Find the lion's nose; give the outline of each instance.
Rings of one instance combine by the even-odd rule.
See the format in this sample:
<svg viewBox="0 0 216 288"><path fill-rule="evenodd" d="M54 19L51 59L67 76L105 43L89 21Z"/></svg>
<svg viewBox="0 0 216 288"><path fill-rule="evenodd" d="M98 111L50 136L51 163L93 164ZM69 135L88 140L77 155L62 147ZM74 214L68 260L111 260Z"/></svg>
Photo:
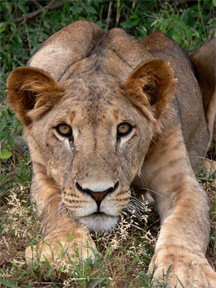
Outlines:
<svg viewBox="0 0 216 288"><path fill-rule="evenodd" d="M93 191L89 189L85 188L83 188L76 180L76 187L80 192L85 193L89 195L94 199L98 206L99 209L100 204L102 201L107 195L112 193L117 190L119 185L119 181L112 187L110 187L107 189L103 191Z"/></svg>

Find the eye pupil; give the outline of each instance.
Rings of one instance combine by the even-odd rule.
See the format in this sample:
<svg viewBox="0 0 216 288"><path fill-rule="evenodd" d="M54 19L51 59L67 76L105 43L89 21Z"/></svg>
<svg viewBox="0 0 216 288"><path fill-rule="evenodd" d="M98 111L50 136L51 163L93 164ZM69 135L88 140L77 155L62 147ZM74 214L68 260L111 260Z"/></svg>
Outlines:
<svg viewBox="0 0 216 288"><path fill-rule="evenodd" d="M129 125L127 124L122 124L118 127L118 131L122 133L126 133L128 131L129 127Z"/></svg>
<svg viewBox="0 0 216 288"><path fill-rule="evenodd" d="M122 123L118 125L117 129L117 133L119 137L123 137L127 135L131 132L133 128L130 124L126 123Z"/></svg>
<svg viewBox="0 0 216 288"><path fill-rule="evenodd" d="M58 125L56 129L57 131L60 135L68 137L72 135L72 130L70 126L66 124L62 124Z"/></svg>
<svg viewBox="0 0 216 288"><path fill-rule="evenodd" d="M68 133L69 131L69 127L64 125L61 125L63 126L59 126L61 127L59 128L62 133Z"/></svg>

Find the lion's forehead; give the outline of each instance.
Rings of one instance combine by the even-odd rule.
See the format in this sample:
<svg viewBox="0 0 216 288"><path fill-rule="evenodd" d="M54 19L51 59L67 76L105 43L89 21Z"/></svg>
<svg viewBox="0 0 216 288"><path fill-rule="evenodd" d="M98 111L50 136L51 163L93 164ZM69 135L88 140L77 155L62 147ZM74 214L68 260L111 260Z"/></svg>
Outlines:
<svg viewBox="0 0 216 288"><path fill-rule="evenodd" d="M120 99L110 98L106 99L101 97L100 99L88 98L83 101L79 99L75 98L70 98L63 99L62 102L53 109L51 118L53 118L55 122L61 122L65 121L67 122L80 124L87 123L89 127L92 124L96 124L96 125L109 122L113 123L117 123L127 121L134 123L137 119L139 114L136 110L132 105L128 106L128 104Z"/></svg>
<svg viewBox="0 0 216 288"><path fill-rule="evenodd" d="M93 124L101 124L108 121L114 122L129 121L134 122L134 120L138 115L136 109L130 104L122 93L122 88L114 81L110 81L103 75L96 77L95 81L93 81L94 77L88 77L88 75L84 75L60 84L64 90L64 95L59 103L53 107L52 112L51 110L52 117L48 117L49 119L53 117L55 122L62 122L66 120L69 122L77 122L80 124L84 123Z"/></svg>
<svg viewBox="0 0 216 288"><path fill-rule="evenodd" d="M71 78L67 80L60 84L65 91L66 97L75 97L83 100L92 100L97 101L102 98L108 98L116 97L121 94L122 86L118 80L110 75L105 73L100 69L96 72L89 69L88 71L78 73L78 75Z"/></svg>

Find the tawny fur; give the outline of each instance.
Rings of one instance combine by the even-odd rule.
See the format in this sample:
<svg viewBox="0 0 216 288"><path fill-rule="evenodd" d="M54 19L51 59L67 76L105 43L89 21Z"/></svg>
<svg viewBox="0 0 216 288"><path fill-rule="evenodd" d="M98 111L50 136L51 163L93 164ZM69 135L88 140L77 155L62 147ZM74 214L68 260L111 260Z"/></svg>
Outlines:
<svg viewBox="0 0 216 288"><path fill-rule="evenodd" d="M181 287L180 280L184 287L216 288L216 275L205 257L210 232L209 208L207 196L197 181L194 173L198 171L212 140L215 115L215 96L213 87L215 79L211 81L210 86L203 80L199 86L189 59L176 42L159 32L152 33L140 42L120 29L114 29L104 34L100 27L90 22L78 21L59 31L47 40L29 61L28 66L15 69L8 77L7 88L10 105L24 124L33 164L33 176L31 188L31 201L36 201L41 214L41 235L54 252L54 260L48 245L40 244L33 252L28 247L26 251L27 260L40 251L49 261L57 263L61 255L58 242L68 249L64 261L78 249L81 257L96 256L96 246L90 235L89 230L109 230L118 223L119 216L129 204L131 193L131 185L139 189L146 188L157 193L151 194L157 204L161 219L161 231L149 269L157 280L172 265L168 283L169 287ZM188 54L200 76L207 57L206 50L213 49L212 41ZM210 60L204 70L211 73L213 64ZM59 127L70 132L64 135L59 131ZM143 181L139 180L139 175L143 176ZM72 231L72 238L67 238ZM122 129L128 133L121 134Z"/></svg>

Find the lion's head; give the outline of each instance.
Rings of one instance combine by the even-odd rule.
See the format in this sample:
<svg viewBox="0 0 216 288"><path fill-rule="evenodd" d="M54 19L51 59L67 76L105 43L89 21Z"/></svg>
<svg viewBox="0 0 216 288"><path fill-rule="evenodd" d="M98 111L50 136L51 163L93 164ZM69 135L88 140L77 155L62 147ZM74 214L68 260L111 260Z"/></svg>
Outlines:
<svg viewBox="0 0 216 288"><path fill-rule="evenodd" d="M30 67L21 67L14 70L9 76L7 85L9 102L25 125L26 132L33 163L33 172L32 197L35 201L37 197L37 186L46 182L48 192L51 186L58 190L59 196L69 215L83 223L91 230L108 230L117 222L122 211L127 207L131 194L130 187L131 183L140 170L150 143L155 132L160 130L161 120L174 93L176 83L171 66L163 60L144 56L143 51L138 53L141 44L136 40L119 29L115 29L108 33L95 36L98 27L92 23L82 22L83 33L79 33L77 21L76 35L88 33L88 38L85 43L85 53L72 61L70 57L75 56L70 54L66 57L67 50L74 51L74 46L70 49L68 37L64 42L57 35L36 53L30 62ZM57 57L46 51L51 51L55 45L68 47ZM133 51L128 52L128 46L124 43L133 45ZM88 29L93 29L92 37L89 41L90 33ZM42 58L45 57L42 68L40 64ZM73 25L71 34L75 33ZM126 58L129 52L130 60ZM67 58L64 62L61 57ZM57 65L61 66L60 72Z"/></svg>

